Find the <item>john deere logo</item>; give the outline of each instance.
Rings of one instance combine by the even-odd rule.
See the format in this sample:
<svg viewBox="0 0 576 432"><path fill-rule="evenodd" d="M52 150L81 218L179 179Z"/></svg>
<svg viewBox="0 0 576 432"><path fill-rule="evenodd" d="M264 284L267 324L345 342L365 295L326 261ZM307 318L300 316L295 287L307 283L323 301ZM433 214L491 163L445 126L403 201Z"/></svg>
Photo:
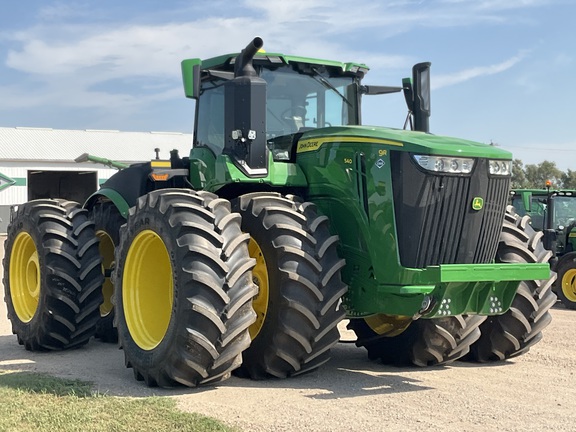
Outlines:
<svg viewBox="0 0 576 432"><path fill-rule="evenodd" d="M479 211L480 210L483 208L484 202L483 198L479 197L475 197L473 200L472 205L473 210Z"/></svg>

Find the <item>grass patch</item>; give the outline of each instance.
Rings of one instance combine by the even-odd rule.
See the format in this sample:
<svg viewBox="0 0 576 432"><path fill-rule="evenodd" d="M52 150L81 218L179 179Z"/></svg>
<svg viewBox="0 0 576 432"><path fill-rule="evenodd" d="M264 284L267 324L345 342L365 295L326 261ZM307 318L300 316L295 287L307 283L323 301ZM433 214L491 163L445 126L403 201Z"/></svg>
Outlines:
<svg viewBox="0 0 576 432"><path fill-rule="evenodd" d="M181 412L177 408L174 400L166 397L132 398L116 397L93 394L89 383L76 380L59 379L47 375L24 372L9 372L0 370L0 431L13 432L37 432L49 431L68 432L85 431L104 432L115 431L122 432L169 431L232 432L237 430L226 426L215 420L201 415Z"/></svg>

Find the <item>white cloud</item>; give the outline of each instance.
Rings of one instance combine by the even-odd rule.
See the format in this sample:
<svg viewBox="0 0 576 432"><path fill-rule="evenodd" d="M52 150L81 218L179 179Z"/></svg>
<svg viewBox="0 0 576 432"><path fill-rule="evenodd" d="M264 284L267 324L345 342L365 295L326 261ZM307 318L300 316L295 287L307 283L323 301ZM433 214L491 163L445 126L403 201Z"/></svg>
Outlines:
<svg viewBox="0 0 576 432"><path fill-rule="evenodd" d="M483 76L492 75L503 72L511 68L523 60L527 54L527 51L521 51L520 53L502 62L496 64L485 66L479 66L467 69L454 73L435 76L431 88L436 89L462 83L469 80Z"/></svg>
<svg viewBox="0 0 576 432"><path fill-rule="evenodd" d="M56 22L71 16L80 17L90 16L90 11L81 5L59 2L38 10L41 23L8 36L11 47L5 61L8 67L21 72L33 79L37 91L29 98L24 87L0 90L5 106L47 103L68 106L133 106L150 103L157 98L161 99L181 89L179 65L182 59L193 57L205 58L228 52L236 52L255 35L263 37L266 50L313 57L365 62L374 69L405 69L416 61L405 55L386 55L386 42L390 37L407 32L416 27L444 27L472 25L478 22L503 19L497 14L491 14L496 0L446 0L442 1L398 0L391 2L356 1L351 8L349 2L322 0L246 0L234 4L234 16L217 17L213 14L189 21L185 10L159 24L138 24L135 16L128 25L120 22L91 24L89 20L74 20L74 25ZM477 77L501 72L513 66L523 58L522 53L504 62L489 66L472 68L453 74L433 77L436 88L466 81ZM116 81L137 84L143 89L147 86L145 95L132 95L126 91L118 93L105 86ZM504 3L520 8L542 4L546 0L513 0ZM224 10L225 3L216 1L213 11ZM482 5L483 13L470 13ZM198 6L192 6L195 16L199 13ZM382 49L372 49L382 43Z"/></svg>
<svg viewBox="0 0 576 432"><path fill-rule="evenodd" d="M11 68L35 75L84 74L86 82L100 82L125 76L150 76L175 77L179 75L178 63L184 58L193 56L208 57L224 52L233 52L238 50L256 34L265 38L266 49L308 56L354 60L370 58L370 64L389 65L396 57L382 59L360 46L355 46L346 40L348 35L360 31L361 39L369 33L371 44L405 32L417 26L465 26L474 22L500 18L470 13L479 3L468 0L448 0L424 3L405 0L390 2L373 2L366 0L357 0L354 8L340 7L328 0L245 0L241 5L241 13L234 17L217 18L212 16L189 22L172 22L155 25L113 25L106 27L102 25L85 23L65 26L50 26L46 24L22 31L11 37L21 45L9 50L6 63ZM90 12L62 3L41 9L41 16L65 16L71 14L86 14ZM514 0L505 4L532 5L545 0ZM483 0L481 4L487 7L494 0ZM87 75L88 67L93 71L92 78Z"/></svg>

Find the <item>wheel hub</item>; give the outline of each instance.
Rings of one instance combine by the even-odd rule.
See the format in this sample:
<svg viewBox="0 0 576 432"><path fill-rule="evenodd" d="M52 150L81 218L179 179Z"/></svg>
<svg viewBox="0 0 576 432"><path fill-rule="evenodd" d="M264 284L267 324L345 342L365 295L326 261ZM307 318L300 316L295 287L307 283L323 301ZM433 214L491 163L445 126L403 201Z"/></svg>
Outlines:
<svg viewBox="0 0 576 432"><path fill-rule="evenodd" d="M34 241L30 235L25 232L21 232L16 237L12 250L9 269L10 273L10 291L13 304L16 314L21 321L25 323L31 321L37 311L40 296L41 286L41 278L38 252Z"/></svg>
<svg viewBox="0 0 576 432"><path fill-rule="evenodd" d="M410 324L414 320L410 317L406 316L397 316L381 314L376 314L363 319L370 328L375 333L381 336L385 336L392 337L401 334Z"/></svg>
<svg viewBox="0 0 576 432"><path fill-rule="evenodd" d="M576 269L568 269L564 274L561 281L563 293L568 300L572 302L576 302Z"/></svg>
<svg viewBox="0 0 576 432"><path fill-rule="evenodd" d="M256 264L253 270L253 281L258 287L258 294L254 299L252 304L257 316L256 321L250 326L249 331L251 339L254 340L260 331L265 321L268 306L269 296L269 278L265 259L262 250L256 241L251 236L248 247L250 256L256 260Z"/></svg>
<svg viewBox="0 0 576 432"><path fill-rule="evenodd" d="M102 287L103 297L103 302L100 308L100 314L102 318L109 315L113 308L112 299L114 288L110 275L114 265L114 254L115 246L113 240L105 231L100 230L95 233L100 240L99 251L102 258L102 271L105 276L105 280Z"/></svg>
<svg viewBox="0 0 576 432"><path fill-rule="evenodd" d="M129 247L122 277L122 299L125 318L131 336L135 343L143 350L151 350L157 347L164 339L170 323L174 299L173 286L173 276L170 258L164 242L158 234L150 230L144 230L136 236Z"/></svg>

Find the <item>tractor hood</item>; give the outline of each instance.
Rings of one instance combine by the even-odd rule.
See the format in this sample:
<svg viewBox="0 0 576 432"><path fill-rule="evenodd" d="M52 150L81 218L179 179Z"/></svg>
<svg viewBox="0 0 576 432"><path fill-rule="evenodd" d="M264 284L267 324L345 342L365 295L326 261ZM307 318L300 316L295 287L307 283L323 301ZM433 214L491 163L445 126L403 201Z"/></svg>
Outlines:
<svg viewBox="0 0 576 432"><path fill-rule="evenodd" d="M493 146L463 139L431 134L422 132L382 127L364 126L343 126L317 129L305 132L299 140L298 149L299 153L318 149L323 143L352 142L356 141L365 143L373 141L377 144L400 147L405 151L422 154L464 157L479 157L495 159L512 160L512 153Z"/></svg>

